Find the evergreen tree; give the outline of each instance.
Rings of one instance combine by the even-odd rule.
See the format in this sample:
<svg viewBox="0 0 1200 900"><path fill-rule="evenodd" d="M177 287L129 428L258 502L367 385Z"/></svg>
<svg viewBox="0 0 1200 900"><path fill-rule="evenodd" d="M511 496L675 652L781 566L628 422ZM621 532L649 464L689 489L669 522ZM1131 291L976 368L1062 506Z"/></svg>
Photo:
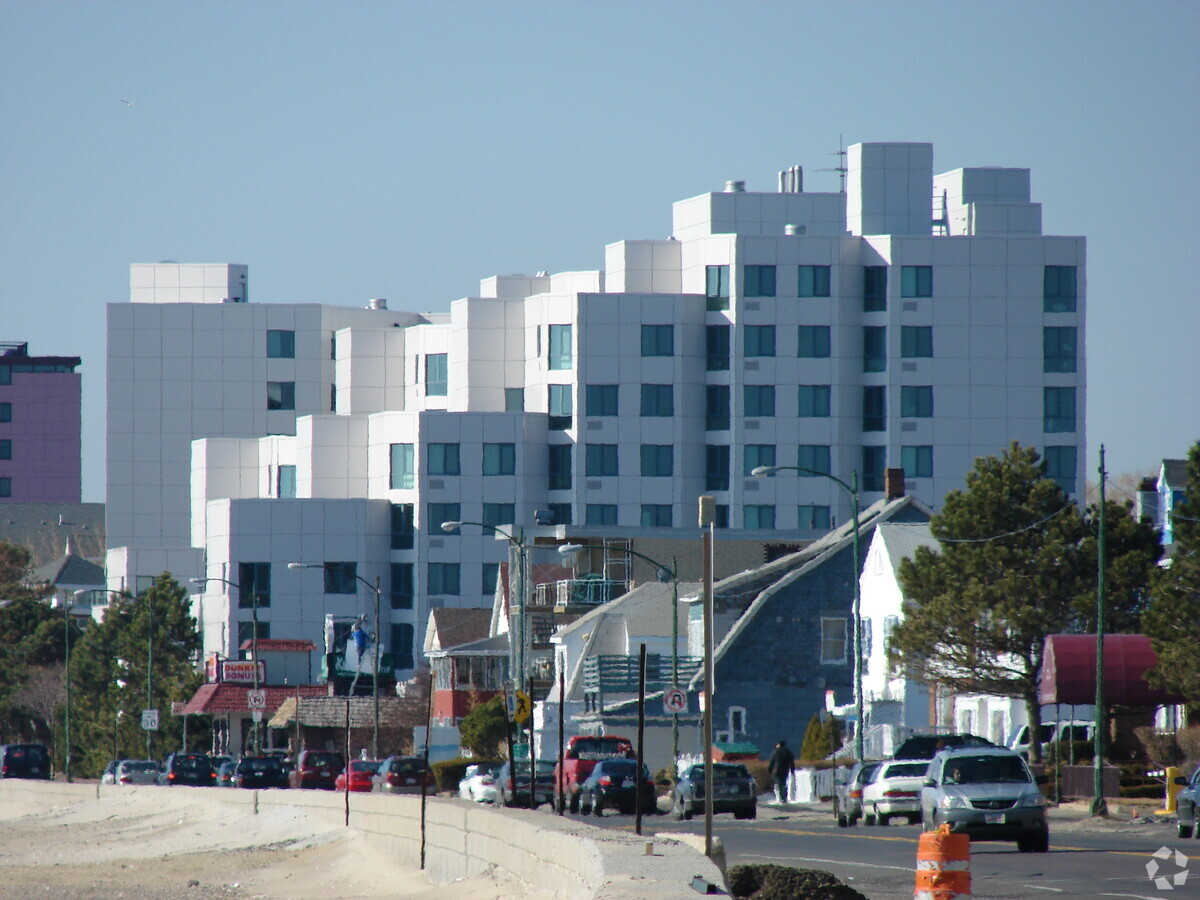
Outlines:
<svg viewBox="0 0 1200 900"><path fill-rule="evenodd" d="M507 715L505 705L505 696L501 694L475 706L461 721L459 725L461 743L478 757L487 758L498 758L501 754L500 747L506 743L507 729Z"/></svg>
<svg viewBox="0 0 1200 900"><path fill-rule="evenodd" d="M1143 629L1150 637L1158 660L1148 677L1155 686L1183 694L1193 708L1200 704L1200 440L1189 451L1187 480L1184 499L1172 512L1174 541L1169 566L1156 571L1151 587L1151 604L1144 617Z"/></svg>
<svg viewBox="0 0 1200 900"><path fill-rule="evenodd" d="M931 518L930 531L941 544L939 551L919 547L911 560L902 561L899 574L908 605L890 640L889 655L915 677L963 693L984 693L1023 699L1031 729L1031 752L1039 758L1041 735L1037 684L1047 636L1094 627L1097 573L1095 532L1098 509L1083 514L1055 481L1045 477L1045 467L1035 450L1014 444L999 457L980 458L967 478L967 490L948 493L941 511ZM1106 507L1110 621L1124 627L1137 624L1144 601L1145 588L1158 553L1152 528L1131 521L1118 505Z"/></svg>
<svg viewBox="0 0 1200 900"><path fill-rule="evenodd" d="M31 554L26 548L0 541L0 733L12 738L47 740L52 726L37 712L12 706L14 694L30 681L31 667L60 667L65 657L64 629L70 627L61 614L50 607L47 598L54 592L51 585L29 587Z"/></svg>

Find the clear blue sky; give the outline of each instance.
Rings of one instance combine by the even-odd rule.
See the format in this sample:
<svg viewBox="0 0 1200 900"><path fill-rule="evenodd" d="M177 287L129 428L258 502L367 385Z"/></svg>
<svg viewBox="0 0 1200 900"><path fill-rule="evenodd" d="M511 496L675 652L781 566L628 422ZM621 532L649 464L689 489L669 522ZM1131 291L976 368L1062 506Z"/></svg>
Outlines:
<svg viewBox="0 0 1200 900"><path fill-rule="evenodd" d="M28 340L34 353L82 356L84 382L84 500L104 500L104 304L127 299L130 262L236 262L249 264L251 300L359 305L382 295L395 308L440 311L490 274L600 268L607 241L667 236L671 202L743 179L751 190L774 190L777 170L803 164L809 190L834 190L838 141L929 141L935 145L935 172L972 164L1029 167L1047 232L1089 237L1089 471L1104 442L1111 473L1148 473L1200 437L1200 280L1193 276L1200 222L1200 4L1193 2L617 2L79 2L0 0L0 340Z"/></svg>

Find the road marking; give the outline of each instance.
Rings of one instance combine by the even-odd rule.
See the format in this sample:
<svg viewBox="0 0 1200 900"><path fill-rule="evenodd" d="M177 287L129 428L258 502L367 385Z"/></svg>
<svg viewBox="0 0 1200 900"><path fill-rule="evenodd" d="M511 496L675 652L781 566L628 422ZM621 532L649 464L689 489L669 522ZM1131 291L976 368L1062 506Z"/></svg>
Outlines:
<svg viewBox="0 0 1200 900"><path fill-rule="evenodd" d="M847 867L853 867L912 872L914 867L908 866L894 866L854 862L833 859L798 857L793 856L785 857L778 857L753 854L739 854L744 857L764 860L785 861L832 864Z"/></svg>
<svg viewBox="0 0 1200 900"><path fill-rule="evenodd" d="M1065 889L1035 885L1025 884L1021 886L1031 889L1055 892L1065 892Z"/></svg>

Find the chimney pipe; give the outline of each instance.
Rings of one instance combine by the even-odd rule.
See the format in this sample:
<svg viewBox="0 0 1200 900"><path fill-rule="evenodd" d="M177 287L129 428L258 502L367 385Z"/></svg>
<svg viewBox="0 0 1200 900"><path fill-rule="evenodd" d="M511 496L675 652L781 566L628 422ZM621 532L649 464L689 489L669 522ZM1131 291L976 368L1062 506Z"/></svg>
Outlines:
<svg viewBox="0 0 1200 900"><path fill-rule="evenodd" d="M903 468L887 468L885 471L885 496L888 501L904 497L906 492L905 481L905 472Z"/></svg>

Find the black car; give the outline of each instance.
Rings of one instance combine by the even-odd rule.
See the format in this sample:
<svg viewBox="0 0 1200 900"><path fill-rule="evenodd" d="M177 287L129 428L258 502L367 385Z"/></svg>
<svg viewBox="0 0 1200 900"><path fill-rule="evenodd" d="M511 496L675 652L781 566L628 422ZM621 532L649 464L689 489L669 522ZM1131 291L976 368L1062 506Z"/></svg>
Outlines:
<svg viewBox="0 0 1200 900"><path fill-rule="evenodd" d="M731 812L739 819L755 819L757 814L757 786L754 778L744 765L733 763L713 763L713 813ZM672 794L672 811L675 819L690 819L695 813L703 813L705 808L705 765L696 763L681 772Z"/></svg>
<svg viewBox="0 0 1200 900"><path fill-rule="evenodd" d="M624 814L634 814L636 807L637 777L637 761L628 759L608 759L598 761L580 790L580 811L585 814L589 812L597 816L602 816L605 807L614 807ZM641 793L643 813L657 813L656 789L648 769L643 763L641 773L642 786Z"/></svg>
<svg viewBox="0 0 1200 900"><path fill-rule="evenodd" d="M38 743L15 743L0 746L0 778L50 779L52 775L50 758L46 745Z"/></svg>
<svg viewBox="0 0 1200 900"><path fill-rule="evenodd" d="M160 785L216 786L216 773L208 756L198 753L181 752L168 755L158 779Z"/></svg>
<svg viewBox="0 0 1200 900"><path fill-rule="evenodd" d="M924 735L912 735L901 744L890 757L899 760L933 759L936 754L943 749L965 748L990 748L995 746L991 741L973 734L959 733L943 733Z"/></svg>
<svg viewBox="0 0 1200 900"><path fill-rule="evenodd" d="M264 757L244 757L237 764L232 776L232 786L236 787L257 789L289 787L287 773L281 761L272 755Z"/></svg>
<svg viewBox="0 0 1200 900"><path fill-rule="evenodd" d="M530 807L530 797L529 764L528 760L518 760L514 771L510 762L504 762L495 775L495 782L500 791L502 804L507 807L520 806ZM554 802L554 762L539 759L536 764L533 804L533 809L543 803Z"/></svg>

